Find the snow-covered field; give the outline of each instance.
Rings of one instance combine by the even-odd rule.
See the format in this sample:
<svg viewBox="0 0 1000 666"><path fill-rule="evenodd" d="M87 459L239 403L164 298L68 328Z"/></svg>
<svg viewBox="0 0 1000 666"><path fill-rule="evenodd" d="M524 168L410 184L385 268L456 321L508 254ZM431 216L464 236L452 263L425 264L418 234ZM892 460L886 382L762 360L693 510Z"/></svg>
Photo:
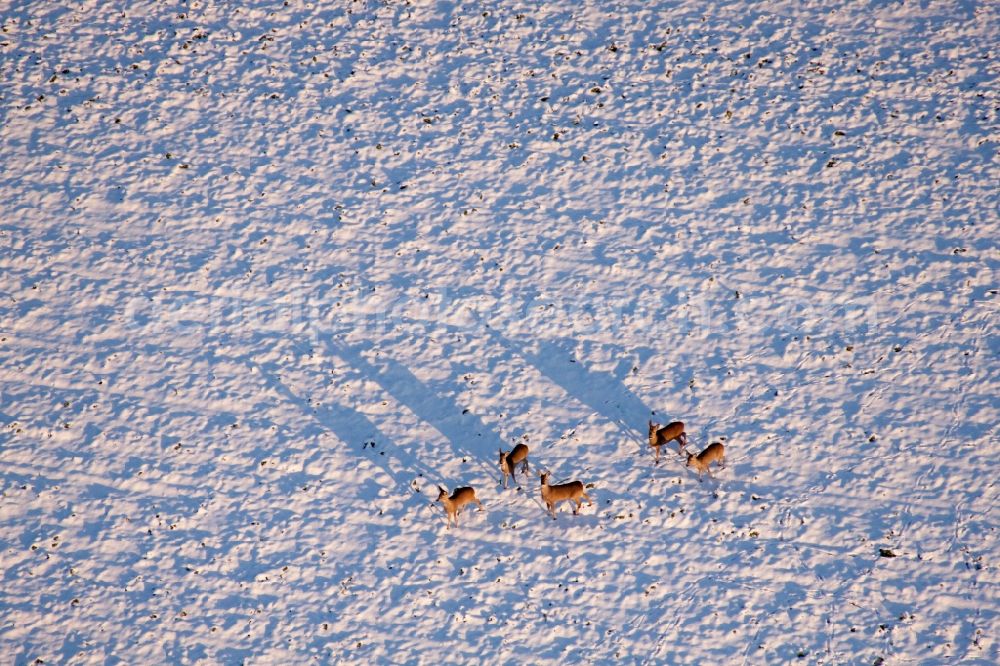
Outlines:
<svg viewBox="0 0 1000 666"><path fill-rule="evenodd" d="M1000 536L998 532L1000 225L1000 4L984 0L783 2L396 2L6 1L0 16L0 664L405 662L777 664L996 664L1000 659ZM645 425L684 419L693 451L724 440L729 465L701 484L670 444L655 468ZM556 481L583 480L595 504L550 520L539 498L537 471L549 469ZM436 486L474 485L486 510L466 509L448 530ZM532 474L506 490L498 485L497 449L529 445Z"/></svg>

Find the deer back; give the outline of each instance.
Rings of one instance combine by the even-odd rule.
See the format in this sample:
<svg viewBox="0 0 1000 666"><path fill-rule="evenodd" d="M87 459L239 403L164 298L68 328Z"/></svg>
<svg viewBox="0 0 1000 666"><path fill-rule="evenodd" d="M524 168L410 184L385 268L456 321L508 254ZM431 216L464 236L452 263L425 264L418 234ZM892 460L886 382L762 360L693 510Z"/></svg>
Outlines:
<svg viewBox="0 0 1000 666"><path fill-rule="evenodd" d="M459 488L456 488L449 499L456 508L468 503L476 501L475 490L471 487L463 487Z"/></svg>
<svg viewBox="0 0 1000 666"><path fill-rule="evenodd" d="M655 434L656 442L660 444L670 441L677 438L685 432L685 426L683 422L675 421L657 430Z"/></svg>
<svg viewBox="0 0 1000 666"><path fill-rule="evenodd" d="M508 465L514 465L521 462L528 456L529 450L528 446L522 443L520 443L514 447L512 451L507 455Z"/></svg>
<svg viewBox="0 0 1000 666"><path fill-rule="evenodd" d="M697 461L702 465L706 465L721 460L724 456L724 445L718 441L707 446L697 457Z"/></svg>
<svg viewBox="0 0 1000 666"><path fill-rule="evenodd" d="M574 481L562 484L552 485L548 485L547 478L545 483L542 487L542 493L545 498L558 501L559 500L569 499L578 497L584 493L584 486L582 482L578 481Z"/></svg>

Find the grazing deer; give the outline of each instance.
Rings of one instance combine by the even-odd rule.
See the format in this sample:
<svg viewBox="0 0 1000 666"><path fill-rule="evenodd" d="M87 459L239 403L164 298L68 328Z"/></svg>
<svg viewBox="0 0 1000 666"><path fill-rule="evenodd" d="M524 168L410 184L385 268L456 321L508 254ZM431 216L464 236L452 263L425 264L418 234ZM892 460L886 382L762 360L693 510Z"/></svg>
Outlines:
<svg viewBox="0 0 1000 666"><path fill-rule="evenodd" d="M501 448L499 451L500 455L499 462L503 478L503 484L506 489L508 486L508 476L513 477L516 484L516 478L515 473L518 463L521 463L521 472L527 475L529 470L528 461L529 447L522 443L514 447L512 451L505 453Z"/></svg>
<svg viewBox="0 0 1000 666"><path fill-rule="evenodd" d="M541 496L547 507L550 514L555 521L556 517L555 507L558 502L566 500L576 502L572 513L576 515L582 505L581 497L588 501L588 506L592 505L592 500L585 492L583 482L577 481L551 486L548 483L549 472L544 472L540 474L541 480Z"/></svg>
<svg viewBox="0 0 1000 666"><path fill-rule="evenodd" d="M678 441L678 452L682 453L687 444L687 440L684 423L679 421L672 422L661 428L650 420L649 423L649 445L654 448L656 464L659 462L659 447L671 441Z"/></svg>
<svg viewBox="0 0 1000 666"><path fill-rule="evenodd" d="M473 488L469 487L464 487L456 488L450 497L445 489L438 485L440 493L436 501L441 502L446 510L449 528L453 520L457 528L457 514L464 505L475 502L482 511L483 506L476 496Z"/></svg>
<svg viewBox="0 0 1000 666"><path fill-rule="evenodd" d="M695 467L698 471L700 482L702 472L707 472L711 479L713 477L709 467L711 463L716 462L720 468L724 467L725 461L724 445L718 441L707 446L698 456L688 453L687 460L687 467Z"/></svg>

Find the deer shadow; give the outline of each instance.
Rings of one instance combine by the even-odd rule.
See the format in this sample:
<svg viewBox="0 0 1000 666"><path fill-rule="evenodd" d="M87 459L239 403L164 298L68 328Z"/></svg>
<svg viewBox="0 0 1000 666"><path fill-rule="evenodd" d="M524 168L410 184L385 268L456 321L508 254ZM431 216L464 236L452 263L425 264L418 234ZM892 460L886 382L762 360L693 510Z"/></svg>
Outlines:
<svg viewBox="0 0 1000 666"><path fill-rule="evenodd" d="M381 354L377 363L364 358L360 350L340 343L330 341L325 345L328 353L341 359L377 383L398 401L408 407L416 416L436 429L457 449L494 478L499 471L485 461L493 459L491 453L505 444L498 434L485 424L480 417L461 407L452 400L436 391L414 375L412 371L402 363ZM475 440L475 447L461 443Z"/></svg>
<svg viewBox="0 0 1000 666"><path fill-rule="evenodd" d="M635 441L640 453L645 451L645 432L630 426L631 423L640 423L655 413L617 377L611 373L591 370L575 357L570 340L539 341L534 349L510 339L491 327L487 332L499 345L520 357L533 366L547 378L557 384L572 397L609 421L613 422L628 436Z"/></svg>
<svg viewBox="0 0 1000 666"><path fill-rule="evenodd" d="M393 442L392 438L386 435L366 416L348 406L338 403L326 403L322 405L314 405L312 409L306 408L307 402L304 397L298 395L279 378L276 368L255 364L260 375L273 390L292 404L303 406L302 413L314 420L316 433L331 431L345 446L345 450L353 450L354 445L361 443L364 448L370 442L378 441ZM434 478L435 472L397 446L390 449L408 470L412 470L416 476L419 471L426 479ZM405 488L422 499L427 499L413 488L410 481L406 480L386 462L380 461L380 456L371 456L366 459L374 460L399 488Z"/></svg>

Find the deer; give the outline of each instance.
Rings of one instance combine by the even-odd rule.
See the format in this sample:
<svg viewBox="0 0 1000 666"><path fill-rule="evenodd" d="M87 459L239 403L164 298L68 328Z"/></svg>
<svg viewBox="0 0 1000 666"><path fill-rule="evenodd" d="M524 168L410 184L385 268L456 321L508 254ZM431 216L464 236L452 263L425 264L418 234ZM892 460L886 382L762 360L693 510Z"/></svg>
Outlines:
<svg viewBox="0 0 1000 666"><path fill-rule="evenodd" d="M464 487L456 488L454 492L449 496L447 490L438 485L439 491L439 495L436 501L441 502L446 510L449 529L453 520L456 527L458 526L457 515L463 506L470 503L476 503L481 511L483 508L482 504L476 496L473 487Z"/></svg>
<svg viewBox="0 0 1000 666"><path fill-rule="evenodd" d="M719 442L715 442L708 445L701 453L696 456L688 452L687 459L687 466L697 468L700 482L702 479L702 472L707 472L710 478L714 478L709 467L711 463L716 462L719 468L723 468L725 464L725 448L723 444Z"/></svg>
<svg viewBox="0 0 1000 666"><path fill-rule="evenodd" d="M520 443L513 448L509 453L505 453L502 448L499 451L499 463L502 474L502 480L504 488L508 488L508 476L512 477L517 483L515 474L518 463L521 463L521 472L527 475L529 471L528 458L529 449L527 445Z"/></svg>
<svg viewBox="0 0 1000 666"><path fill-rule="evenodd" d="M592 506L592 500L585 492L583 483L579 481L574 481L567 483L552 486L548 485L549 472L540 473L541 484L540 489L542 498L552 518L556 520L555 506L558 502L566 500L576 502L572 514L577 515L582 504L581 498L588 500L588 506Z"/></svg>
<svg viewBox="0 0 1000 666"><path fill-rule="evenodd" d="M671 441L678 441L678 453L681 454L687 445L687 440L684 423L679 421L672 422L661 428L650 420L649 423L649 445L655 449L655 464L658 464L659 460L660 446Z"/></svg>

